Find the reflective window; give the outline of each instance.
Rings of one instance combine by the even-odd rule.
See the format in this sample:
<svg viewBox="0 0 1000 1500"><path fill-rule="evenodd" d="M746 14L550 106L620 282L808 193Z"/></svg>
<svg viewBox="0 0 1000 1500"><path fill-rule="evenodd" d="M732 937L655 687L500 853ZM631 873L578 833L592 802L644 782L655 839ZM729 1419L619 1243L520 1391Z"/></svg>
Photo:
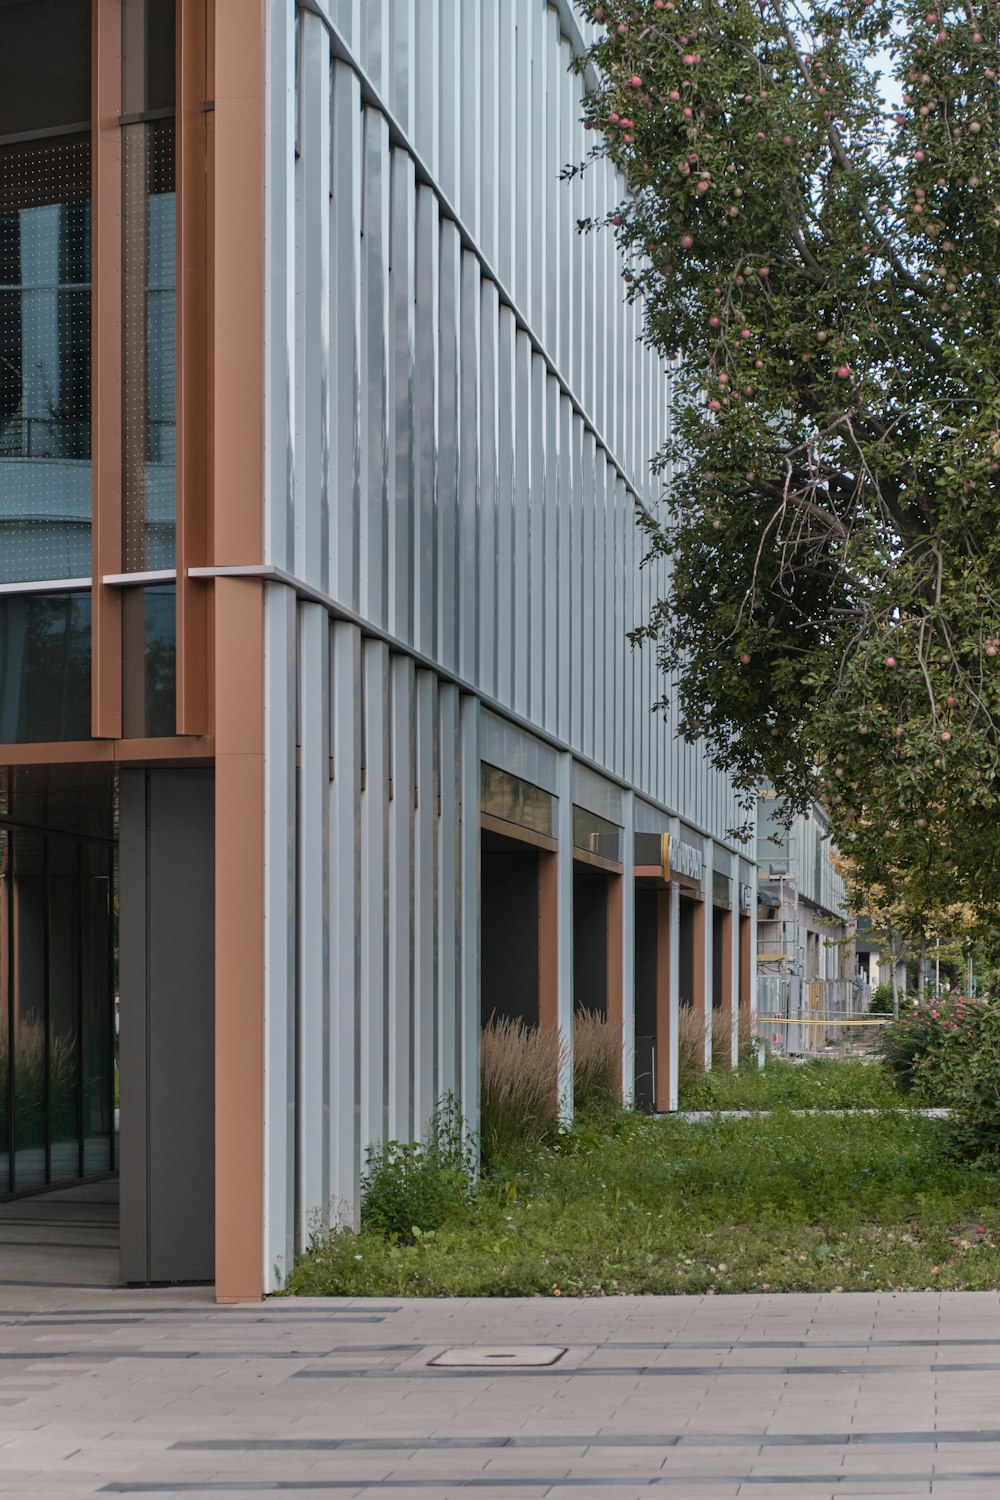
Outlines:
<svg viewBox="0 0 1000 1500"><path fill-rule="evenodd" d="M573 846L616 862L621 862L621 839L622 831L618 826L583 808L573 805Z"/></svg>
<svg viewBox="0 0 1000 1500"><path fill-rule="evenodd" d="M0 138L15 134L38 133L88 124L91 113L91 0L2 0L3 47L0 56Z"/></svg>
<svg viewBox="0 0 1000 1500"><path fill-rule="evenodd" d="M553 836L553 800L550 795L534 785L498 768L481 763L481 812L547 836Z"/></svg>
<svg viewBox="0 0 1000 1500"><path fill-rule="evenodd" d="M89 593L0 596L0 743L37 742L87 739L90 735L90 687L91 605Z"/></svg>
<svg viewBox="0 0 1000 1500"><path fill-rule="evenodd" d="M113 874L111 845L9 824L0 830L0 1193L43 1187L110 1170L114 1166L113 999Z"/></svg>
<svg viewBox="0 0 1000 1500"><path fill-rule="evenodd" d="M33 831L18 831L13 840L11 915L14 982L11 1008L11 1050L14 1078L13 1141L16 1186L20 1189L43 1186L47 1179L46 1148L47 1037L46 1032L46 889L44 836Z"/></svg>
<svg viewBox="0 0 1000 1500"><path fill-rule="evenodd" d="M111 841L117 833L117 787L115 773L104 763L72 765L26 765L0 768L0 820L21 823Z"/></svg>
<svg viewBox="0 0 1000 1500"><path fill-rule="evenodd" d="M124 668L125 734L126 738L169 737L176 732L176 605L175 586L171 585L129 589L124 596Z"/></svg>

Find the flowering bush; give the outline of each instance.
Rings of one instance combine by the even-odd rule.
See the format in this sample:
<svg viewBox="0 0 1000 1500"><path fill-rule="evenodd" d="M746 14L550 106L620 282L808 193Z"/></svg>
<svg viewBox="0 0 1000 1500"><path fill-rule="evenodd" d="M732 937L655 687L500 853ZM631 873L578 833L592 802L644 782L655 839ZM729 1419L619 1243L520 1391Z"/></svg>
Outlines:
<svg viewBox="0 0 1000 1500"><path fill-rule="evenodd" d="M922 1003L914 998L901 1001L899 1020L882 1029L880 1052L884 1064L903 1091L933 1092L933 1067L931 1061L967 1024L978 1002L968 1001L962 996L945 996Z"/></svg>
<svg viewBox="0 0 1000 1500"><path fill-rule="evenodd" d="M937 1044L930 1047L914 1067L918 1090L931 1103L950 1109L949 1143L956 1156L994 1169L1000 1164L1000 1007L992 1002L958 1002L951 1020L937 1019Z"/></svg>
<svg viewBox="0 0 1000 1500"><path fill-rule="evenodd" d="M1000 1005L990 1000L970 1000L960 995L919 1003L907 1002L897 1022L883 1030L882 1057L902 1088L919 1095L925 1103L951 1110L948 1131L951 1149L962 1158L994 1169L1000 1165Z"/></svg>

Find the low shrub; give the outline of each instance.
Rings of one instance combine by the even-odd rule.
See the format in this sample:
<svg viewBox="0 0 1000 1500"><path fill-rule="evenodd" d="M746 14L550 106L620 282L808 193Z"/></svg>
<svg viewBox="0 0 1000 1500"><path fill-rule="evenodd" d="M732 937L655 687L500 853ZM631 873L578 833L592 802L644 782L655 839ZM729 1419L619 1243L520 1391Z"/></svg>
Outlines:
<svg viewBox="0 0 1000 1500"><path fill-rule="evenodd" d="M919 1087L923 1060L938 1049L961 1028L972 1007L979 1002L968 1002L960 995L922 1003L908 999L901 1002L899 1019L881 1029L878 1052L884 1065L904 1092L912 1092ZM931 1073L924 1068L924 1091L931 1082Z"/></svg>
<svg viewBox="0 0 1000 1500"><path fill-rule="evenodd" d="M1000 1166L1000 1007L992 1003L958 1000L943 1015L940 1001L924 1008L930 1013L918 1023L932 1032L935 1041L916 1056L912 1066L913 1081L923 1098L951 1111L947 1131L950 1148L955 1156L995 1170Z"/></svg>
<svg viewBox="0 0 1000 1500"><path fill-rule="evenodd" d="M540 1143L549 1132L555 1114L558 1078L564 1052L558 1035L524 1025L522 1020L496 1016L482 1029L480 1055L481 1094L480 1139L484 1169L488 1168L500 1157Z"/></svg>
<svg viewBox="0 0 1000 1500"><path fill-rule="evenodd" d="M869 1005L868 1013L872 1015L891 1015L893 1011L893 993L891 984L882 982L874 987Z"/></svg>
<svg viewBox="0 0 1000 1500"><path fill-rule="evenodd" d="M622 1101L622 1029L620 1025L612 1025L606 1017L596 1010L583 1010L574 1017L573 1079L574 1093L574 1108L585 1113L602 1112L619 1108Z"/></svg>
<svg viewBox="0 0 1000 1500"><path fill-rule="evenodd" d="M454 1098L443 1099L432 1119L425 1142L405 1143L390 1141L372 1146L368 1151L366 1169L361 1184L361 1230L386 1238L392 1243L409 1244L467 1211L475 1166L475 1151Z"/></svg>

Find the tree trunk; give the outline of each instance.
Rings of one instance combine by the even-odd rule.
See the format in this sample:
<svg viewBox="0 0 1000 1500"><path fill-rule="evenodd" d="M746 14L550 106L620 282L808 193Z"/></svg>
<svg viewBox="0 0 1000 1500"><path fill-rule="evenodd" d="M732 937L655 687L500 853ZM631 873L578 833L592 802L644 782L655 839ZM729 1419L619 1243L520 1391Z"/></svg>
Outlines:
<svg viewBox="0 0 1000 1500"><path fill-rule="evenodd" d="M918 997L922 1005L926 997L926 951L927 943L925 935L921 935L919 953L918 984Z"/></svg>
<svg viewBox="0 0 1000 1500"><path fill-rule="evenodd" d="M892 992L892 1005L894 1021L898 1021L900 1000L899 994L898 971L898 962L896 946L891 928L888 933L889 943L890 976Z"/></svg>

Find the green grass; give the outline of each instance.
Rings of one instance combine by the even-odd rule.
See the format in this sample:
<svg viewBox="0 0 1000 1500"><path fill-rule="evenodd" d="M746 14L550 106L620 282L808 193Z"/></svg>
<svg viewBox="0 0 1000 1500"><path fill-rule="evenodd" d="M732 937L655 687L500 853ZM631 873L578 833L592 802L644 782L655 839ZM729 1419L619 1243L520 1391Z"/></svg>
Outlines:
<svg viewBox="0 0 1000 1500"><path fill-rule="evenodd" d="M904 1113L839 1117L799 1116L780 1111L767 1117L693 1123L623 1114L603 1125L580 1126L557 1144L511 1161L485 1181L458 1215L409 1247L345 1231L319 1241L296 1265L288 1290L305 1295L536 1295L909 1289L994 1289L1000 1282L998 1177L950 1162L945 1154L942 1122Z"/></svg>
<svg viewBox="0 0 1000 1500"><path fill-rule="evenodd" d="M810 1109L883 1108L913 1105L914 1101L899 1092L891 1078L880 1064L857 1059L817 1060L799 1064L773 1058L763 1069L746 1066L734 1071L716 1069L709 1073L682 1078L680 1088L680 1108L694 1110L760 1110L780 1108Z"/></svg>

